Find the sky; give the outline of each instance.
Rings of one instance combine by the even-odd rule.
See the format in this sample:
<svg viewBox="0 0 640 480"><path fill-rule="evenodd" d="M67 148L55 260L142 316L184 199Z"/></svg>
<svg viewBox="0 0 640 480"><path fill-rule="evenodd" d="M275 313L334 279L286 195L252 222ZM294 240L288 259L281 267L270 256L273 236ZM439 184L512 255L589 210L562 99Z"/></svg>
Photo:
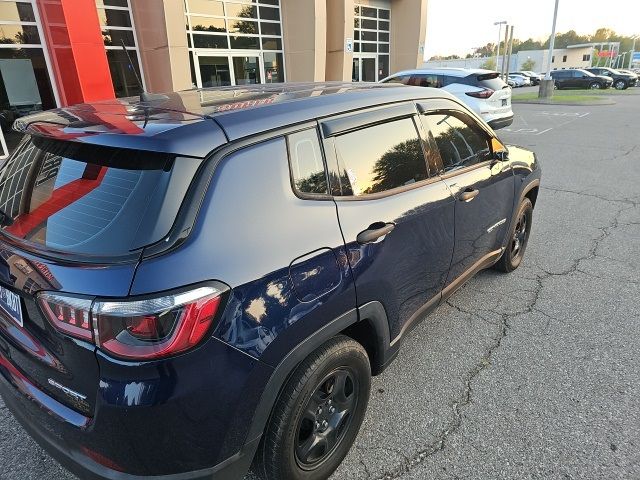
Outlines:
<svg viewBox="0 0 640 480"><path fill-rule="evenodd" d="M493 26L494 22L505 20L514 26L514 37L523 40L531 37L535 39L546 39L550 34L555 0L428 0L427 26L425 46L425 59L435 55L446 55L455 54L463 56L480 46L485 45L489 42L496 43L498 38L498 26ZM557 24L557 31L562 32L574 29L580 34L594 33L597 28L607 27L626 35L640 34L640 0L622 0L603 2L592 0L560 0ZM504 25L501 34L504 36Z"/></svg>

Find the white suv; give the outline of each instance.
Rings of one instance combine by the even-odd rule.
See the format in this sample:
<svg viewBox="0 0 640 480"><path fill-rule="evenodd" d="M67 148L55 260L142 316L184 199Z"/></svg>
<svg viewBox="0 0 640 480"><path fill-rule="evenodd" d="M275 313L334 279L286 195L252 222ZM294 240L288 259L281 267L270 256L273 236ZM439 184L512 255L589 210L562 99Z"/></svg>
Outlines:
<svg viewBox="0 0 640 480"><path fill-rule="evenodd" d="M440 68L438 69L425 69L407 70L399 72L380 81L384 83L390 82L416 86L441 88L456 96L488 123L493 129L497 129L509 126L513 121L513 112L511 106L511 88L499 77L499 73L494 71L479 69L449 68Z"/></svg>

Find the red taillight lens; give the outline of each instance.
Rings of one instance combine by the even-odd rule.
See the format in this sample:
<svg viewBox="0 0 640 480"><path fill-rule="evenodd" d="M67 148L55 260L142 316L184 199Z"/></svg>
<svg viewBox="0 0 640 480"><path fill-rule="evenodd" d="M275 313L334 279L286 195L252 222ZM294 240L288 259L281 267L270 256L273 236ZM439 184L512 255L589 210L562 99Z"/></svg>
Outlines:
<svg viewBox="0 0 640 480"><path fill-rule="evenodd" d="M207 286L188 291L156 298L133 301L95 301L92 312L94 325L96 329L96 342L101 349L117 357L140 360L156 359L180 353L197 345L209 331L220 305L222 292L214 287Z"/></svg>
<svg viewBox="0 0 640 480"><path fill-rule="evenodd" d="M89 341L95 341L96 345L106 352L114 356L127 359L144 360L156 359L180 353L199 344L210 330L219 308L224 290L213 286L202 286L187 291L139 300L94 300L55 293L43 292L38 295L38 302L49 320L59 330L74 337Z"/></svg>
<svg viewBox="0 0 640 480"><path fill-rule="evenodd" d="M491 89L487 88L485 88L480 91L474 92L466 92L465 91L466 95L477 98L487 99L491 97L495 91Z"/></svg>
<svg viewBox="0 0 640 480"><path fill-rule="evenodd" d="M92 340L92 331L90 311L93 300L89 299L51 293L40 293L37 298L39 304L46 315L54 326L61 331L74 337L90 341Z"/></svg>

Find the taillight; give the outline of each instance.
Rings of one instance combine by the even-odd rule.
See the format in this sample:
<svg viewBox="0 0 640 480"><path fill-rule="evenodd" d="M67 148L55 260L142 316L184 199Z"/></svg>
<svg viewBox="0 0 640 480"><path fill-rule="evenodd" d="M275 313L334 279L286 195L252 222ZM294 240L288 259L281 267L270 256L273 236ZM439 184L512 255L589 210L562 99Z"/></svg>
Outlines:
<svg viewBox="0 0 640 480"><path fill-rule="evenodd" d="M487 88L483 88L481 91L471 92L466 92L465 91L466 95L477 98L487 99L491 97L495 91L491 89Z"/></svg>
<svg viewBox="0 0 640 480"><path fill-rule="evenodd" d="M92 340L92 329L90 311L92 300L90 299L45 292L37 295L38 302L51 323L58 329L65 333L77 338L90 341Z"/></svg>
<svg viewBox="0 0 640 480"><path fill-rule="evenodd" d="M207 285L188 290L156 297L128 300L90 300L71 297L62 294L42 293L38 295L39 302L47 316L55 327L72 336L94 342L102 350L119 358L139 360L149 360L173 355L187 350L199 344L210 330L219 308L224 289Z"/></svg>

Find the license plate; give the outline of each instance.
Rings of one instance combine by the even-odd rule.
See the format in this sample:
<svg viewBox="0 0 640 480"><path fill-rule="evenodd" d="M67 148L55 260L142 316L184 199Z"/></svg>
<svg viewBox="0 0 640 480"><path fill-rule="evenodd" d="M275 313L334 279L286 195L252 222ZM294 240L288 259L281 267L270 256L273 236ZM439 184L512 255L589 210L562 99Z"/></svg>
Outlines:
<svg viewBox="0 0 640 480"><path fill-rule="evenodd" d="M508 104L508 100L506 99L502 99L502 106L507 106Z"/></svg>
<svg viewBox="0 0 640 480"><path fill-rule="evenodd" d="M23 327L23 322L21 305L20 296L1 286L0 285L0 308L16 323L21 327Z"/></svg>

